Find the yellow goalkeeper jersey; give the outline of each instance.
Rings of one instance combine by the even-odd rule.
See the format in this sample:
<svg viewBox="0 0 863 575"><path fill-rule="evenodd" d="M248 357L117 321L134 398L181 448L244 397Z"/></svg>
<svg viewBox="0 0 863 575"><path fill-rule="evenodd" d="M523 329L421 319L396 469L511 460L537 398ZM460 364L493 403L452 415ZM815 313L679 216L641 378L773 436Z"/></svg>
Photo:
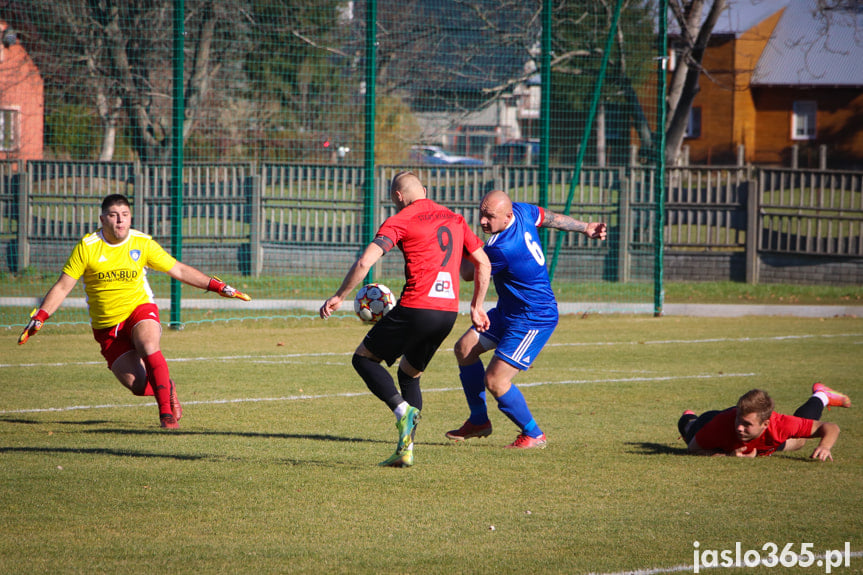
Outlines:
<svg viewBox="0 0 863 575"><path fill-rule="evenodd" d="M146 277L146 268L166 272L172 268L177 260L167 253L152 237L137 230L131 229L126 239L121 244L113 245L106 242L100 230L87 235L78 242L62 271L73 278L83 280L92 326L95 330L111 327L125 320L138 305L154 302L153 294Z"/></svg>

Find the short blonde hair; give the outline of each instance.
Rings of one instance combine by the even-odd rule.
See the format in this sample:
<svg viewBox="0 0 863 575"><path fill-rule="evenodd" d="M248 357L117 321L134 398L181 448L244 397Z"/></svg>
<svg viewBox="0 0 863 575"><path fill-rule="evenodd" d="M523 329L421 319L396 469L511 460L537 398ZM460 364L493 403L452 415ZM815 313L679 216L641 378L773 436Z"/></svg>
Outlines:
<svg viewBox="0 0 863 575"><path fill-rule="evenodd" d="M401 171L394 175L391 181L390 190L391 193L397 191L404 191L409 188L414 187L422 188L422 183L418 176L413 171Z"/></svg>

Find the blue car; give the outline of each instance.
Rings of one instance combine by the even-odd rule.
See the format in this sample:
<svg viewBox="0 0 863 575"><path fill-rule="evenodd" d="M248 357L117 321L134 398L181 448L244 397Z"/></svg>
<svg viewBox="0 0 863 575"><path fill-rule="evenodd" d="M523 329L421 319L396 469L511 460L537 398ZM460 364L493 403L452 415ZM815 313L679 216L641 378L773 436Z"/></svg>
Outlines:
<svg viewBox="0 0 863 575"><path fill-rule="evenodd" d="M539 140L533 139L525 140L512 140L497 146L493 150L493 162L496 164L513 165L535 165L539 162L540 146Z"/></svg>

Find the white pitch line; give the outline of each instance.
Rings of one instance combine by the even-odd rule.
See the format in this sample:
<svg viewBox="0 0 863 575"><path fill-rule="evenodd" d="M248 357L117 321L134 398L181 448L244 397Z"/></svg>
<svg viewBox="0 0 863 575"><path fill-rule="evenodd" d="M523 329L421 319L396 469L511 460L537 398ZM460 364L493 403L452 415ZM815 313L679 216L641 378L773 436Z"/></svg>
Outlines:
<svg viewBox="0 0 863 575"><path fill-rule="evenodd" d="M863 337L863 334L857 333L850 333L848 334L811 334L776 336L748 337L734 338L715 338L691 340L661 340L637 342L589 342L567 343L551 343L546 345L546 347L557 347L566 346L570 347L589 346L645 345L691 344L717 343L738 342L773 341L798 340L820 338L857 337Z"/></svg>
<svg viewBox="0 0 863 575"><path fill-rule="evenodd" d="M679 565L665 568L648 568L626 571L603 573L590 572L585 575L656 575L668 573L687 572L694 571L694 565ZM729 568L721 565L711 566L699 565L699 571L720 568L720 569ZM858 558L863 557L863 551L852 551L846 556L850 558ZM822 562L828 558L826 554L814 555L814 560ZM762 559L760 564L769 567L769 559ZM819 562L817 566L821 567L823 565ZM737 568L746 568L742 566ZM843 560L845 556L843 553Z"/></svg>
<svg viewBox="0 0 863 575"><path fill-rule="evenodd" d="M548 385L569 385L615 383L642 382L654 382L688 379L704 379L738 377L754 377L756 373L742 373L738 374L703 374L676 376L617 378L611 378L591 380L574 380L518 383L519 387L534 387ZM357 397L371 394L367 391L320 394L312 395L304 394L276 397L221 399L215 400L184 401L183 405L213 405L245 403L291 401ZM88 405L10 410L0 410L0 415L7 414L14 414L56 412L113 408L134 408L153 405L151 401L146 403L124 404ZM462 391L461 387L423 389L425 393Z"/></svg>
<svg viewBox="0 0 863 575"><path fill-rule="evenodd" d="M676 380L681 378L690 379L707 379L733 377L753 377L757 375L756 373L733 373L731 374L709 374L682 376L637 377L591 380L567 380L555 382L518 383L518 387L532 387L544 385L563 385L576 384L599 383L617 383L640 382L652 382Z"/></svg>
<svg viewBox="0 0 863 575"><path fill-rule="evenodd" d="M203 356L182 358L184 357L173 357L168 359L169 363L177 363L206 361L211 362L220 361L224 362L249 359L253 361L258 360L281 360L293 358L346 356L352 355L353 352L326 352L324 353L299 353L280 355L247 355L215 356L207 357ZM61 367L72 366L105 365L105 361L79 361L77 362L61 362L47 363L43 362L35 363L9 364L0 364L0 368L31 367Z"/></svg>
<svg viewBox="0 0 863 575"><path fill-rule="evenodd" d="M731 338L717 338L686 340L657 340L618 342L585 342L563 343L548 343L545 347L591 347L614 346L659 345L686 344L704 344L726 342L781 341L790 340L798 340L818 338L863 337L863 333L849 333L845 334L812 334L777 336ZM327 357L348 356L352 355L353 351L341 352L295 353L280 355L239 355L206 357L202 356L183 358L168 358L169 363L179 362L216 361L233 361L246 359L250 360L277 361L289 358ZM71 362L4 364L0 362L0 368L85 366L90 365L104 365L104 361L81 361ZM440 351L452 351L451 347Z"/></svg>

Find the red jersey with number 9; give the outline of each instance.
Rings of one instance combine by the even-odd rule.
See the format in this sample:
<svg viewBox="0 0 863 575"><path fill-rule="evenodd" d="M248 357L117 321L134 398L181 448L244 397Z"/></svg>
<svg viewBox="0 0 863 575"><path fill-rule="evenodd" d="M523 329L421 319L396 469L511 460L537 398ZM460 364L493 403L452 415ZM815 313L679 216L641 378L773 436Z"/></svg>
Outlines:
<svg viewBox="0 0 863 575"><path fill-rule="evenodd" d="M469 227L463 217L429 199L425 198L413 202L383 222L376 235L375 241L387 251L394 245L398 246L405 258L405 285L398 303L404 307L448 311L459 311L459 267L464 253L471 253L482 247L483 243Z"/></svg>

